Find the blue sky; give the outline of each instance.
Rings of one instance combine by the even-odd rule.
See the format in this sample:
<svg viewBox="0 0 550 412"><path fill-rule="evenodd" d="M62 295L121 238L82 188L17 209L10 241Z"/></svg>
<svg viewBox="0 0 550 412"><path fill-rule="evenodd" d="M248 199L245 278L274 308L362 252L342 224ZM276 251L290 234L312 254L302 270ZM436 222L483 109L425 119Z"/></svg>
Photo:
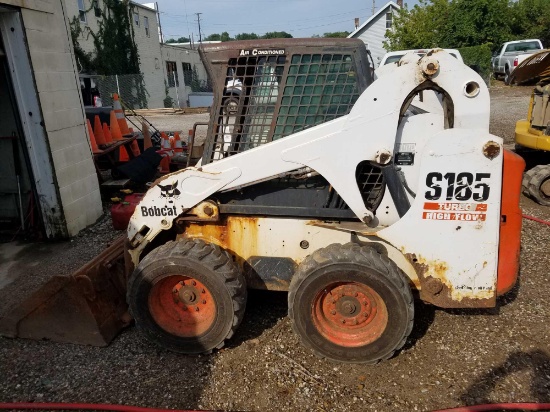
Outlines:
<svg viewBox="0 0 550 412"><path fill-rule="evenodd" d="M295 37L308 37L315 34L321 35L326 32L343 31L354 31L354 18L359 16L361 24L372 15L372 0L158 0L160 12L162 28L165 38L189 37L192 32L196 41L198 38L197 13L201 13L201 30L204 36L215 33L226 31L232 36L245 32L253 32L260 35L272 31L287 31ZM388 2L385 0L375 0L376 10ZM409 8L416 4L418 0L405 0Z"/></svg>

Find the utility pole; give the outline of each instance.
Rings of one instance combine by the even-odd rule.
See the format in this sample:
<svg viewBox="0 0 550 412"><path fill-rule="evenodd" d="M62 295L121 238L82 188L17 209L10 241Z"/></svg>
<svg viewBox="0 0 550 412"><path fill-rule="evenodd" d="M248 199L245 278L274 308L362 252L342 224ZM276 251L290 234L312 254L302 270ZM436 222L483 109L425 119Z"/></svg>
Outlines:
<svg viewBox="0 0 550 412"><path fill-rule="evenodd" d="M372 7L372 15L376 14L375 13L376 6L375 5L375 0L373 0Z"/></svg>
<svg viewBox="0 0 550 412"><path fill-rule="evenodd" d="M197 19L199 32L199 43L202 44L202 38L200 22L200 15L204 13L194 13L197 15Z"/></svg>

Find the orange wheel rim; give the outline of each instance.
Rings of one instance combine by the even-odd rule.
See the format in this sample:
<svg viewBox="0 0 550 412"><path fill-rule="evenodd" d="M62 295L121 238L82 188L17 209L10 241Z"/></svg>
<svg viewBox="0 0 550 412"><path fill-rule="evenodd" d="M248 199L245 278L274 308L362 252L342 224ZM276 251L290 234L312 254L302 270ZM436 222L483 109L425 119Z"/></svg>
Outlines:
<svg viewBox="0 0 550 412"><path fill-rule="evenodd" d="M217 313L216 303L207 287L196 279L188 276L172 275L161 280L152 287L148 300L149 310L155 322L164 330L176 336L190 338L202 335L210 329L215 321Z"/></svg>
<svg viewBox="0 0 550 412"><path fill-rule="evenodd" d="M313 302L312 315L314 324L321 335L334 344L345 347L359 347L375 342L382 334L388 325L388 313L386 305L378 293L371 288L363 284L352 282L331 284L318 293Z"/></svg>

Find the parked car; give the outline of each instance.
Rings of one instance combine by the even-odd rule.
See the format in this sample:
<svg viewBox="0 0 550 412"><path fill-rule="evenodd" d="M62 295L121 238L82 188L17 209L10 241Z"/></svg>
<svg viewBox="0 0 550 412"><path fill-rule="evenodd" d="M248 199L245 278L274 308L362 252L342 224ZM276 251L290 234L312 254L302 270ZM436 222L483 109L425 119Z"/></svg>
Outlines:
<svg viewBox="0 0 550 412"><path fill-rule="evenodd" d="M541 41L537 39L528 39L526 40L511 41L505 43L493 54L492 63L492 69L495 77L504 76L507 83L510 74L518 64L533 54L543 49Z"/></svg>

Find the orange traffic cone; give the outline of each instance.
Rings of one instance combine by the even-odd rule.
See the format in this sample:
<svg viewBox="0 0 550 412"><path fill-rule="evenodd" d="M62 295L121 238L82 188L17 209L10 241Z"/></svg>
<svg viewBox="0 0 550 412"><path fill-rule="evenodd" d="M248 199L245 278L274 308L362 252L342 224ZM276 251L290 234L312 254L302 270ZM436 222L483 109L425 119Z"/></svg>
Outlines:
<svg viewBox="0 0 550 412"><path fill-rule="evenodd" d="M103 131L102 124L101 126L101 121L98 115L97 114L94 118L94 129L93 129L97 144L99 145L103 145L103 146L107 144Z"/></svg>
<svg viewBox="0 0 550 412"><path fill-rule="evenodd" d="M113 97L113 107L121 132L123 136L128 136L132 135L128 127L124 113L123 109L122 109L118 94L114 92Z"/></svg>
<svg viewBox="0 0 550 412"><path fill-rule="evenodd" d="M89 119L86 120L88 130L90 143L91 145L92 151L94 154L98 154L103 152L104 151L100 150L97 144Z"/></svg>
<svg viewBox="0 0 550 412"><path fill-rule="evenodd" d="M182 142L180 136L178 132L175 132L174 135L174 147L173 145L174 150L176 153L180 153L183 152L183 147Z"/></svg>
<svg viewBox="0 0 550 412"><path fill-rule="evenodd" d="M112 137L108 126L107 123L103 123L103 133L107 144L111 144L113 143L113 139Z"/></svg>
<svg viewBox="0 0 550 412"><path fill-rule="evenodd" d="M110 130L113 141L119 140L123 139L121 131L114 111L111 111L110 120Z"/></svg>
<svg viewBox="0 0 550 412"><path fill-rule="evenodd" d="M170 138L163 132L161 132L161 149L167 150L171 151L172 147L170 140Z"/></svg>
<svg viewBox="0 0 550 412"><path fill-rule="evenodd" d="M131 149L135 157L139 156L141 154L137 140L138 139L134 139L131 144ZM133 132L132 128L129 129L131 130L133 134Z"/></svg>
<svg viewBox="0 0 550 412"><path fill-rule="evenodd" d="M165 174L170 173L170 165L171 159L169 155L164 155L160 163L160 173L161 173Z"/></svg>
<svg viewBox="0 0 550 412"><path fill-rule="evenodd" d="M144 150L153 147L150 132L148 127L146 123L142 121L142 125L143 141L144 139L143 146Z"/></svg>
<svg viewBox="0 0 550 412"><path fill-rule="evenodd" d="M119 162L126 162L130 160L129 154L128 153L124 145L121 145L119 149Z"/></svg>

